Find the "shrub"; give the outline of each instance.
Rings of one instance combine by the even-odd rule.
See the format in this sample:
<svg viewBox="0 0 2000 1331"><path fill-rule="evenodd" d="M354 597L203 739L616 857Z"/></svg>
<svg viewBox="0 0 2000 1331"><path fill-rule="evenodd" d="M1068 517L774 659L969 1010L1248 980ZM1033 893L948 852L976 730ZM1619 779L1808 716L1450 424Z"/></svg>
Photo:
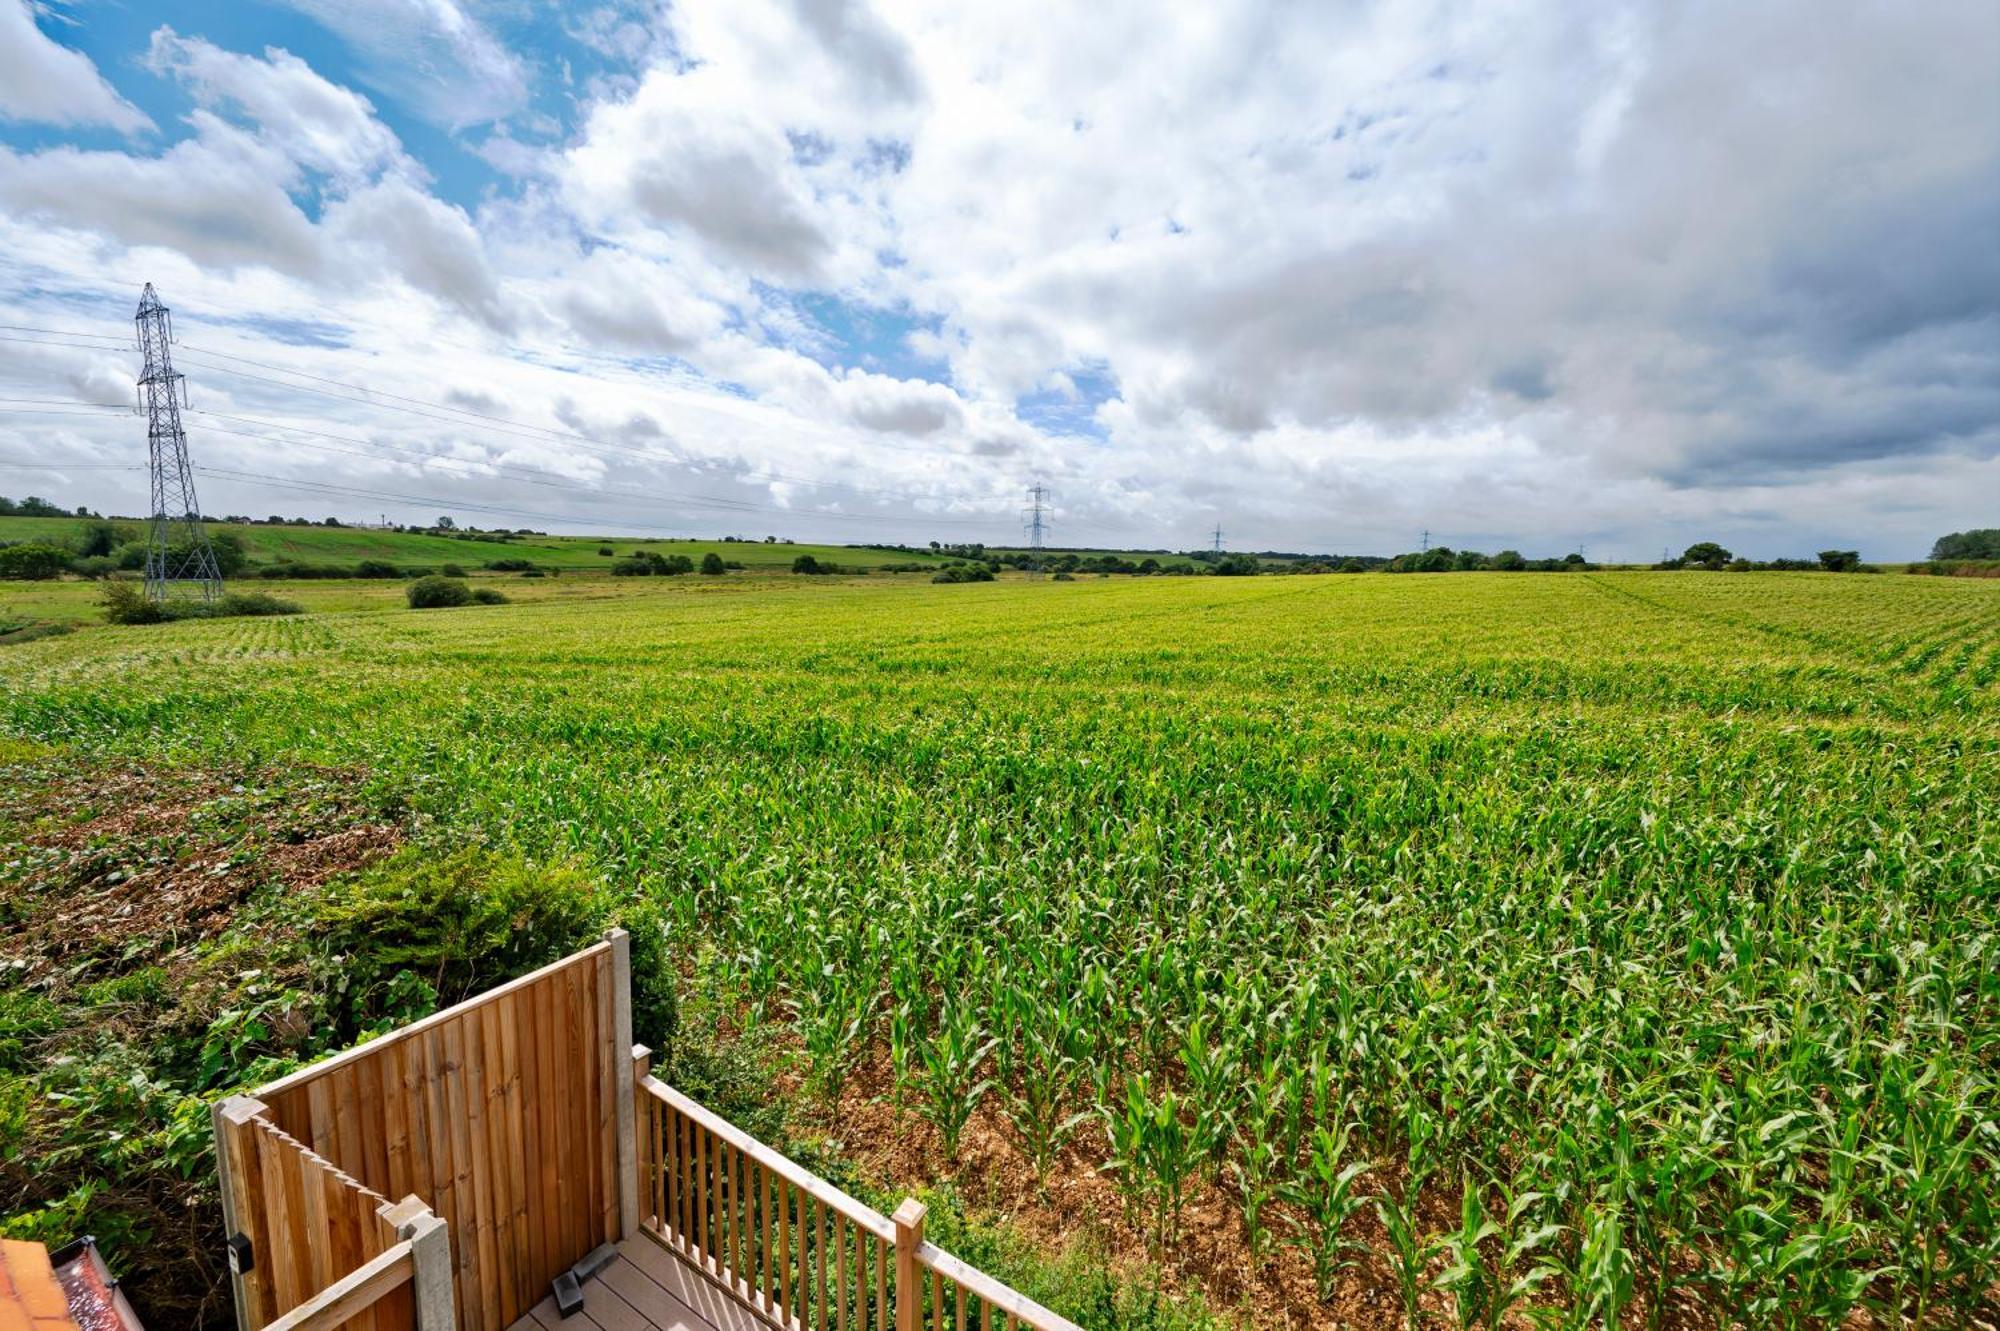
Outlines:
<svg viewBox="0 0 2000 1331"><path fill-rule="evenodd" d="M414 609L455 607L470 604L473 600L471 591L463 581L439 576L431 576L420 579L409 586L406 593L409 606Z"/></svg>
<svg viewBox="0 0 2000 1331"><path fill-rule="evenodd" d="M700 565L700 571L703 575L718 576L725 574L725 566L723 560L717 552L711 551L704 555Z"/></svg>
<svg viewBox="0 0 2000 1331"><path fill-rule="evenodd" d="M303 613L303 608L300 604L261 592L248 593L230 593L209 604L190 603L183 614L178 607L169 607L169 618L259 617L289 615Z"/></svg>
<svg viewBox="0 0 2000 1331"><path fill-rule="evenodd" d="M398 971L412 969L424 977L445 1006L501 980L533 969L587 943L603 917L602 887L564 865L533 866L472 848L441 857L432 849L407 848L366 871L345 899L325 907L324 919L335 952L350 958L350 991L364 994L392 981Z"/></svg>
<svg viewBox="0 0 2000 1331"><path fill-rule="evenodd" d="M597 554L603 557L612 557L615 553L613 547L607 545L598 547Z"/></svg>
<svg viewBox="0 0 2000 1331"><path fill-rule="evenodd" d="M824 571L819 562L812 556L808 554L800 554L795 558L791 567L791 572L795 574L808 575L821 575Z"/></svg>
<svg viewBox="0 0 2000 1331"><path fill-rule="evenodd" d="M384 579L395 579L402 577L402 571L394 564L380 560L363 560L355 565L354 576L361 578Z"/></svg>
<svg viewBox="0 0 2000 1331"><path fill-rule="evenodd" d="M70 571L82 577L93 579L100 579L118 570L118 564L116 560L107 555L76 557L69 562Z"/></svg>
<svg viewBox="0 0 2000 1331"><path fill-rule="evenodd" d="M532 562L526 559L511 557L486 561L484 567L490 571L513 572L524 572L533 568Z"/></svg>
<svg viewBox="0 0 2000 1331"><path fill-rule="evenodd" d="M613 576L674 576L693 572L694 565L687 556L679 554L664 556L650 550L640 550L627 557L616 562L611 569Z"/></svg>
<svg viewBox="0 0 2000 1331"><path fill-rule="evenodd" d="M521 578L534 579L540 579L549 576L545 571L539 568L531 567L520 574Z"/></svg>
<svg viewBox="0 0 2000 1331"><path fill-rule="evenodd" d="M79 557L99 557L110 556L120 545L135 539L129 530L107 521L98 520L87 523L72 539L72 547Z"/></svg>
<svg viewBox="0 0 2000 1331"><path fill-rule="evenodd" d="M462 565L447 562L440 567L439 572L442 576L454 578L465 578L466 572Z"/></svg>
<svg viewBox="0 0 2000 1331"><path fill-rule="evenodd" d="M470 595L473 603L484 605L497 605L509 603L509 598L497 589L484 587L472 589Z"/></svg>
<svg viewBox="0 0 2000 1331"><path fill-rule="evenodd" d="M1052 581L1069 582L1075 581L1074 574L1067 571L1059 571L1052 575ZM936 581L941 579L933 579Z"/></svg>
<svg viewBox="0 0 2000 1331"><path fill-rule="evenodd" d="M162 622L166 617L162 606L145 598L139 587L127 582L112 582L105 585L100 595L100 603L107 622L115 624L144 624Z"/></svg>
<svg viewBox="0 0 2000 1331"><path fill-rule="evenodd" d="M46 580L56 578L66 567L70 558L69 552L54 546L37 543L25 543L0 548L0 578L15 580Z"/></svg>
<svg viewBox="0 0 2000 1331"><path fill-rule="evenodd" d="M931 580L934 583L953 584L975 582L989 582L995 580L992 571L984 565L961 565L946 568L934 575Z"/></svg>
<svg viewBox="0 0 2000 1331"><path fill-rule="evenodd" d="M229 593L212 602L190 601L155 602L146 598L140 586L130 582L113 581L105 583L100 600L107 622L118 624L148 624L187 619L278 616L303 613L303 606L263 593Z"/></svg>

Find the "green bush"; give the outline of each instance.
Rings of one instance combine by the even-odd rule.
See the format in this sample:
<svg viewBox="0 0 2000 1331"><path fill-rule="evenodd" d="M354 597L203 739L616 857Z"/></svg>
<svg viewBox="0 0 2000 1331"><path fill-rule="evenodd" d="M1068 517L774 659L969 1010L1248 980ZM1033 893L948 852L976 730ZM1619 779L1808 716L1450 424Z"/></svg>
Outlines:
<svg viewBox="0 0 2000 1331"><path fill-rule="evenodd" d="M303 613L303 606L263 593L229 593L212 602L181 600L159 603L147 599L140 584L126 581L108 581L104 585L99 599L107 622L127 625L148 624L187 619L278 616Z"/></svg>
<svg viewBox="0 0 2000 1331"><path fill-rule="evenodd" d="M531 561L521 558L511 557L486 561L484 567L490 571L511 572L524 572L534 567Z"/></svg>
<svg viewBox="0 0 2000 1331"><path fill-rule="evenodd" d="M700 566L700 571L703 575L716 576L723 575L726 571L723 560L717 552L711 551L703 556Z"/></svg>
<svg viewBox="0 0 2000 1331"><path fill-rule="evenodd" d="M365 871L342 898L325 906L322 919L334 948L350 958L347 968L350 991L362 997L381 991L405 967L417 971L444 1006L556 959L592 941L606 915L603 887L580 871L561 864L536 866L474 848L440 856L434 848L410 847Z"/></svg>
<svg viewBox="0 0 2000 1331"><path fill-rule="evenodd" d="M81 577L92 579L99 579L118 571L118 562L108 555L74 557L69 563L69 570Z"/></svg>
<svg viewBox="0 0 2000 1331"><path fill-rule="evenodd" d="M484 605L499 605L509 603L509 599L505 594L494 588L481 587L470 590L472 603Z"/></svg>
<svg viewBox="0 0 2000 1331"><path fill-rule="evenodd" d="M597 554L603 557L612 557L615 553L613 547L607 545L598 547Z"/></svg>
<svg viewBox="0 0 2000 1331"><path fill-rule="evenodd" d="M396 579L402 577L402 571L395 565L387 561L370 559L361 561L355 565L354 576L358 578L383 579Z"/></svg>
<svg viewBox="0 0 2000 1331"><path fill-rule="evenodd" d="M70 558L69 552L51 545L36 543L23 543L0 548L0 579L21 580L48 580L57 577L66 567Z"/></svg>
<svg viewBox="0 0 2000 1331"><path fill-rule="evenodd" d="M473 597L470 589L464 581L440 576L431 576L420 579L409 586L406 593L409 606L414 609L457 607L472 603Z"/></svg>
<svg viewBox="0 0 2000 1331"><path fill-rule="evenodd" d="M466 571L461 565L454 563L444 563L438 571L443 576L453 578L462 578L466 577Z"/></svg>

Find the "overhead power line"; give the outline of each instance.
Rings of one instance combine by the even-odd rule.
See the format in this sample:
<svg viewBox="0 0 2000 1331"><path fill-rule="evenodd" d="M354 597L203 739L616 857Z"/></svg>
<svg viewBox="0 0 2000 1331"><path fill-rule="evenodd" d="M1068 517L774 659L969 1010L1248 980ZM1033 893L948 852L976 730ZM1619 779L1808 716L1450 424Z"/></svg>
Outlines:
<svg viewBox="0 0 2000 1331"><path fill-rule="evenodd" d="M682 465L702 465L728 460L683 452L668 452L528 423L516 422L462 408L384 393L396 401L380 401L372 396L357 396L379 392L325 378L178 343L188 364L275 387L430 420L437 423L511 436L533 443L567 442L604 455L652 459ZM863 485L767 470L738 479L778 482L921 502L977 500L987 496L946 495ZM337 393L186 357L187 352L233 359L324 383L352 389L351 393ZM50 342L35 338L0 337L1 341L92 350L121 349ZM960 454L925 451L922 456L938 461L958 460ZM462 419L447 413L461 413L476 420ZM40 332L62 331L31 329Z"/></svg>

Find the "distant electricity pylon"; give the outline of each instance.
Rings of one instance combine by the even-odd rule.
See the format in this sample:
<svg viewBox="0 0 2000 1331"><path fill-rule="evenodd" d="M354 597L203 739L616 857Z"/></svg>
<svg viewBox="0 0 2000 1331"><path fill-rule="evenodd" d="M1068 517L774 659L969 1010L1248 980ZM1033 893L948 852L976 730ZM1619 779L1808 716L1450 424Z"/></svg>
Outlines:
<svg viewBox="0 0 2000 1331"><path fill-rule="evenodd" d="M204 529L180 415L185 393L184 378L171 367L170 345L173 341L169 310L160 301L151 283L146 283L135 317L138 344L143 356L143 372L138 382L148 422L151 503L144 583L145 597L156 602L179 596L198 596L205 601L215 600L223 586L215 551Z"/></svg>
<svg viewBox="0 0 2000 1331"><path fill-rule="evenodd" d="M1223 544L1223 530L1219 522L1212 532L1212 550L1216 553L1221 553Z"/></svg>
<svg viewBox="0 0 2000 1331"><path fill-rule="evenodd" d="M1422 530L1421 541L1421 551L1427 553L1429 546L1429 536L1428 527Z"/></svg>
<svg viewBox="0 0 2000 1331"><path fill-rule="evenodd" d="M1029 537L1030 548L1036 555L1035 563L1039 568L1039 554L1044 548L1044 541L1047 524L1046 516L1049 493L1046 487L1038 481L1028 489L1030 505L1024 509L1024 529Z"/></svg>

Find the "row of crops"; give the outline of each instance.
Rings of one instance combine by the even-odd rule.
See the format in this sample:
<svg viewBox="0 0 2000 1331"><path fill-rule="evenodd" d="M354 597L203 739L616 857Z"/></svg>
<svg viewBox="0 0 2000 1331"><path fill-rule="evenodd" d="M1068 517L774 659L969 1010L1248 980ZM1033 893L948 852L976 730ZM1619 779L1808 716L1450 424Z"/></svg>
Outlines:
<svg viewBox="0 0 2000 1331"><path fill-rule="evenodd" d="M687 948L710 941L748 1013L793 1029L813 1089L834 1100L863 1067L887 1062L899 1100L951 1151L971 1122L997 1123L1037 1172L1091 1164L1116 1180L1132 1221L1169 1254L1196 1198L1227 1200L1250 1263L1303 1262L1326 1297L1358 1281L1481 1326L1536 1306L1581 1323L1702 1317L1757 1326L1964 1322L1987 1306L2000 1271L2000 880L2000 586L1940 580L1660 574L1541 579L1335 580L805 588L723 598L655 591L480 617L326 616L308 633L214 624L95 632L18 648L0 692L0 723L20 734L167 753L226 748L369 766L445 819L597 866L614 881L667 902Z"/></svg>

